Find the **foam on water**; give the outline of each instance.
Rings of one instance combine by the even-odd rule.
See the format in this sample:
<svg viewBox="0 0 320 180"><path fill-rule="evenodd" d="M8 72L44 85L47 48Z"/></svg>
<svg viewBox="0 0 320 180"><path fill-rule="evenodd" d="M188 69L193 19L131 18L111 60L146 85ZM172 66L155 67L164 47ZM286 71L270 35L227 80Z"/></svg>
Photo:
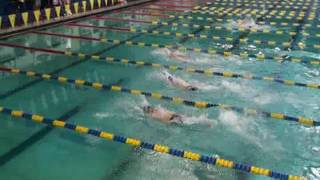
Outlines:
<svg viewBox="0 0 320 180"><path fill-rule="evenodd" d="M95 112L95 117L102 119L105 118L112 117L112 114L107 112L102 113L104 112L97 112L96 114Z"/></svg>
<svg viewBox="0 0 320 180"><path fill-rule="evenodd" d="M308 178L311 180L319 180L320 178L320 167L309 167L308 169L310 172L310 174Z"/></svg>
<svg viewBox="0 0 320 180"><path fill-rule="evenodd" d="M275 93L270 91L270 92L266 90L262 91L258 89L251 86L251 83L242 81L240 82L235 82L228 80L222 80L220 85L221 86L217 85L218 89L224 88L231 92L238 94L240 97L248 99L249 98L254 102L259 105L264 105L274 103L279 100L279 95Z"/></svg>
<svg viewBox="0 0 320 180"><path fill-rule="evenodd" d="M314 68L315 69L310 69L306 72L304 74L310 78L319 77L320 77L320 71L319 70Z"/></svg>
<svg viewBox="0 0 320 180"><path fill-rule="evenodd" d="M205 125L209 127L213 127L216 123L216 120L210 119L208 118L208 114L203 114L199 116L185 116L183 117L184 123L182 124L191 125L197 124L201 125Z"/></svg>
<svg viewBox="0 0 320 180"><path fill-rule="evenodd" d="M281 143L279 143L273 135L268 133L268 130L259 125L255 120L249 117L242 116L233 111L227 111L221 110L218 117L219 122L225 126L227 126L227 129L240 136L244 138L264 151L279 151L283 150ZM265 144L261 142L272 142L272 146L266 147L263 145Z"/></svg>

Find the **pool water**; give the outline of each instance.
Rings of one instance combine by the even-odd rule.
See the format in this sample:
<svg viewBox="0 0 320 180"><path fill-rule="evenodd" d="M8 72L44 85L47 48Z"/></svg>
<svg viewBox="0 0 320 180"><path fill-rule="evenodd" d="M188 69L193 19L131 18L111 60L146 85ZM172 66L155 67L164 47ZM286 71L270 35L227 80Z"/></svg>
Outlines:
<svg viewBox="0 0 320 180"><path fill-rule="evenodd" d="M308 127L295 123L258 116L250 116L232 111L222 110L212 108L202 109L117 92L101 91L89 88L60 83L56 81L46 81L26 76L0 73L0 105L14 109L35 113L100 130L104 130L117 134L160 144L210 155L217 155L223 158L291 174L306 176L310 179L320 179L320 129L316 127ZM0 113L0 179L18 180L89 179L96 180L111 179L268 179L267 177L257 176L219 167L207 166L203 164L145 150L138 149L97 138L39 124L23 119L16 120ZM1 66L12 67L44 73L59 75L74 79L82 79L92 82L120 85L127 88L159 93L164 95L181 97L188 100L227 104L271 112L279 112L293 116L303 116L316 120L320 119L319 89L291 86L265 81L237 79L196 74L179 71L174 72L156 68L95 61L62 55L1 46ZM219 71L229 71L245 74L249 73L259 76L268 76L308 83L320 84L320 72L318 66L299 63L284 62L280 63L273 60L260 61L252 58L248 60L235 55L228 57L191 52L184 52L193 62L183 63L170 59L161 48L130 46L123 44L117 45L87 40L28 33L5 39L1 41L39 48L46 48L64 51L69 47L75 52L150 62ZM184 42L178 37L78 27L74 27L64 24L54 27L45 29L41 32L51 32L70 35L176 45L195 48L221 47L222 45L207 39L188 39ZM154 120L143 113L141 108L145 103L166 108L188 117L185 125L164 124ZM157 26L149 24L122 22L110 22L89 17L75 22L99 26L130 27L185 33L191 33L196 30L191 28L164 26ZM162 75L166 72L170 73L200 87L198 91L192 92L176 88L167 83ZM120 13L107 13L103 16L135 19L168 21L186 23L209 23L192 20L165 19L158 17L125 15ZM289 54L299 57L320 59L319 50L311 48L300 50L293 47ZM290 39L290 35L275 36L249 32L248 38L275 39L282 41ZM266 44L253 47L253 52L288 53L286 49L277 50ZM204 30L200 34L239 37L241 32L231 32ZM236 48L233 52L240 52L253 46L249 44ZM183 13L149 11L147 12L178 15ZM136 12L140 12L139 7L132 7ZM317 18L313 24L319 23Z"/></svg>

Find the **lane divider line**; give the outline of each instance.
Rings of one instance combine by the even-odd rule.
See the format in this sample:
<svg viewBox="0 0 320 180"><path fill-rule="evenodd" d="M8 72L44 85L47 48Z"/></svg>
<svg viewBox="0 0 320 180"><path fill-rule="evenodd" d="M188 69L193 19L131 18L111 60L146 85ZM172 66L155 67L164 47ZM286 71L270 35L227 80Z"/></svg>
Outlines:
<svg viewBox="0 0 320 180"><path fill-rule="evenodd" d="M109 26L97 26L85 24L75 23L67 23L63 25L77 27L89 28L93 28L107 30L121 31L130 32L130 29L128 28L119 27ZM47 33L42 32L40 33L49 35L49 33L45 32ZM33 32L39 33L39 31L35 31ZM55 33L51 33L51 35L57 34Z"/></svg>
<svg viewBox="0 0 320 180"><path fill-rule="evenodd" d="M228 8L228 11L224 12L224 16L229 16L228 18L212 17L207 17L195 15L188 15L190 14L182 15L171 15L173 14L167 15L171 18L174 18L192 20L196 20L214 22L216 21L221 23L222 22L230 22L233 18L235 16L241 17L247 14L249 12L247 12L240 16L239 14L242 10L238 8L234 9ZM296 20L293 22L286 22L282 19L277 16L275 17L271 15L264 15L266 16L258 15L254 14L256 18L261 18L261 17L269 19L276 19L276 21L258 21L259 26L260 25L265 25L278 26L289 27L293 26L296 27L300 25L298 22L299 20L303 19L304 15L304 13L297 15L295 13L291 13L289 17L285 19L288 20ZM305 29L320 29L320 25L316 25L316 26L310 23L306 23L304 26ZM308 17L308 21L313 21L315 18L315 13L311 13L309 19ZM122 12L118 12L120 13L130 15L130 14L134 14L134 12L126 11ZM304 36L310 36L310 34L304 32ZM151 14L149 13L143 13L145 14L140 14L147 16ZM317 33L315 36L320 37L320 33ZM221 16L221 12L218 12L219 16ZM229 14L232 12L237 14ZM211 13L211 15L215 15L213 14ZM273 14L273 12L270 13Z"/></svg>
<svg viewBox="0 0 320 180"><path fill-rule="evenodd" d="M95 19L108 20L112 21L121 22L125 22L140 23L145 23L149 24L152 22L150 21L143 20L131 19L126 19L114 17L113 17L97 16L93 18Z"/></svg>
<svg viewBox="0 0 320 180"><path fill-rule="evenodd" d="M211 156L198 153L188 150L182 150L170 147L166 145L152 143L144 141L138 139L114 134L106 131L102 131L80 125L69 123L61 120L45 117L39 114L35 114L31 113L0 106L0 113L5 114L11 116L15 118L22 118L30 120L37 123L46 124L51 126L55 128L62 128L76 132L80 134L84 134L93 136L111 141L113 141L124 144L129 145L133 147L138 147L149 150L159 153L166 154L176 157L182 158L195 161L199 161L203 163L215 166L227 168L236 170L252 174L257 175L267 176L272 178L286 180L307 180L306 177L300 176L291 175L267 169L249 165L221 158L218 158Z"/></svg>
<svg viewBox="0 0 320 180"><path fill-rule="evenodd" d="M65 55L70 56L82 58L90 58L95 61L99 60L102 61L110 63L117 63L126 64L124 65L130 64L140 66L150 67L157 68L164 68L171 71L181 71L194 74L203 74L209 76L216 76L228 78L236 78L248 80L260 80L264 81L273 82L289 86L295 86L316 89L320 89L320 84L312 83L306 83L296 82L292 80L283 80L281 79L268 76L258 76L250 74L245 75L228 71L222 71L222 72L210 70L211 69L204 70L196 69L192 67L183 67L158 63L152 63L145 61L140 60L138 61L130 60L126 58L122 58L122 59L109 56L105 57L101 56L92 56L85 54L81 53L77 53L69 51L65 51Z"/></svg>
<svg viewBox="0 0 320 180"><path fill-rule="evenodd" d="M320 60L316 59L310 60L304 60L303 58L290 56L286 55L287 56L268 56L264 53L250 54L246 51L243 51L239 53L221 49L220 50L211 48L210 49L196 48L192 48L168 44L148 43L136 41L125 41L124 45L131 46L147 47L154 48L166 48L178 50L182 51L186 51L198 53L202 53L212 55L220 55L228 57L233 55L242 57L245 60L249 60L249 58L254 58L260 61L270 60L274 60L274 62L283 63L281 62L286 61L294 63L298 63L314 65L320 65ZM32 32L32 33L45 35L62 37L69 38L97 41L104 43L118 44L122 41L116 39L96 38L89 37L83 36L78 36L70 35L59 33L52 33L42 32L40 33L36 32ZM84 26L92 28L91 27L90 25L86 25ZM1 42L0 42L0 44L6 44Z"/></svg>
<svg viewBox="0 0 320 180"><path fill-rule="evenodd" d="M193 20L204 21L208 21L208 23L216 22L223 23L229 23L233 21L233 19L229 18L223 18L209 17L203 16L185 15L168 15L170 19L171 18L177 18L183 20ZM280 20L274 21L265 21L261 20L256 22L260 25L263 25L277 26L288 27L292 26L296 27L300 25L300 24L296 22L292 22L278 21ZM311 23L307 23L306 26L308 27L312 27L312 25ZM315 28L320 28L318 27L317 27Z"/></svg>
<svg viewBox="0 0 320 180"><path fill-rule="evenodd" d="M164 12L180 13L184 13L191 12L191 9L189 10L173 9L167 8L157 8L147 7L143 7L139 9L144 10L152 10Z"/></svg>
<svg viewBox="0 0 320 180"><path fill-rule="evenodd" d="M186 100L180 97L174 97L166 96L156 92L148 92L140 90L134 89L130 89L119 86L113 85L112 86L103 84L98 82L92 82L86 81L82 79L70 79L66 77L61 76L57 76L44 73L39 73L32 71L25 71L20 69L14 68L4 67L0 67L0 71L14 74L18 74L30 77L36 78L40 78L46 80L52 80L61 83L73 84L79 86L84 86L100 90L112 91L117 92L132 94L132 95L150 97L155 99L169 101L178 104L182 104L193 107L200 108L211 108L211 107L224 110L230 110L234 111L248 115L257 116L261 116L281 120L285 120L297 123L306 126L320 126L320 121L316 121L312 119L304 117L300 117L288 116L288 115L276 112L270 112L262 111L255 109L239 107L231 105L210 103L203 101L194 101Z"/></svg>
<svg viewBox="0 0 320 180"><path fill-rule="evenodd" d="M275 5L274 2L270 2L266 1L262 2L256 2L258 1L252 2L241 2L241 5L244 7L252 7L257 9L260 8L270 8L275 7L279 9L279 8L292 10L293 9L301 9L306 10L310 4L311 3L305 3L302 5L295 4L293 5L289 5L288 3L284 2L280 2L279 4ZM200 6L205 9L207 7L209 8L213 6L211 5L225 6L229 7L230 6L235 6L239 4L240 3L230 2L214 2L213 4L209 2L210 3L206 3L206 4L211 6ZM312 3L313 5L317 5L317 1L316 3Z"/></svg>
<svg viewBox="0 0 320 180"><path fill-rule="evenodd" d="M175 22L157 21L152 21L152 25L172 26L175 27L194 28L203 28L207 30L208 31L216 30L225 31L236 31L243 32L260 33L269 34L286 35L287 33L291 35L295 35L297 33L294 31L288 30L290 31L282 30L277 30L269 29L265 28L265 29L249 28L251 29L246 28L230 27L226 27L219 25L204 25L192 23L179 23Z"/></svg>
<svg viewBox="0 0 320 180"><path fill-rule="evenodd" d="M120 11L118 12L117 13L117 14L121 14L119 13L126 15L134 15L145 16L149 16L162 17L167 18L170 16L168 15L163 14L149 13L143 12L127 11Z"/></svg>
<svg viewBox="0 0 320 180"><path fill-rule="evenodd" d="M284 80L277 78L266 76L257 76L250 74L245 75L237 73L226 71L221 72L215 71L209 69L205 70L196 69L192 67L181 67L172 65L168 65L159 63L150 63L146 61L141 61L143 60L136 61L123 58L122 59L110 56L103 57L103 56L90 55L79 52L78 53L70 51L57 51L49 49L41 48L36 48L24 46L15 46L13 47L27 49L34 51L38 51L45 52L53 54L63 54L67 56L71 56L80 58L80 59L84 58L88 58L96 61L97 60L105 61L109 63L113 63L113 62L117 63L128 64L143 66L158 68L164 68L173 71L183 71L189 73L203 74L209 76L218 76L230 78L239 78L247 80L260 80L278 83L289 86L293 86L304 87L309 88L320 89L320 85L313 83L306 83L296 82L292 80Z"/></svg>
<svg viewBox="0 0 320 180"><path fill-rule="evenodd" d="M130 29L128 28L129 31L135 33L150 34L160 36L158 35L164 36L179 37L187 37L197 39L197 38L202 39L208 39L217 42L225 41L229 43L233 42L235 38L234 38L230 36L223 37L207 35L207 34L186 33L174 32L167 31L149 30L142 28L137 29L132 27ZM291 42L289 41L280 42L273 40L265 40L255 39L243 38L241 39L240 40L240 44L250 44L261 45L263 44L275 47L280 46L282 46L286 48L291 46ZM111 18L107 17L96 17L93 19L100 20L109 20L119 22L123 22L144 23L151 23L151 21L144 21L129 19L113 18L112 16ZM80 25L77 27L83 27L82 24L77 23L73 23L72 26L75 26ZM93 28L98 27L96 28L105 27L110 27L108 26L95 26L89 25ZM306 45L303 47L310 47L310 45ZM311 47L319 47L315 45Z"/></svg>
<svg viewBox="0 0 320 180"><path fill-rule="evenodd" d="M154 3L149 5L150 6L155 6L168 8L167 7L177 8L186 9L190 9L194 7L195 6L192 6L188 5L190 6L180 5L175 5L171 3L171 4Z"/></svg>
<svg viewBox="0 0 320 180"><path fill-rule="evenodd" d="M269 18L274 17L278 19L298 20L302 20L306 14L306 10L287 11L283 10L272 10L270 14L271 15L266 15L266 18ZM252 16L256 16L258 17L263 16L266 10L258 10L254 8L237 8L237 10L232 13L227 13L225 14L229 16L233 16L240 17L244 15L249 14ZM229 10L231 8L217 7L206 7L205 9L201 9L201 6L196 6L192 12L191 10L191 13L196 14L206 14L215 15L223 13L225 13L225 11ZM310 20L314 20L316 15L315 10L311 10L309 17L306 19Z"/></svg>
<svg viewBox="0 0 320 180"><path fill-rule="evenodd" d="M44 52L52 54L63 54L67 56L78 57L81 61L84 57L86 59L90 59L94 61L101 61L109 63L118 63L126 65L130 64L131 65L143 66L148 67L160 69L158 68L164 68L171 71L182 71L187 73L196 74L202 74L208 76L215 76L229 78L237 78L247 80L260 80L264 81L277 83L289 86L305 87L306 88L320 89L320 84L310 83L306 83L296 82L292 80L285 80L268 76L257 76L252 74L248 74L244 75L245 74L236 73L228 71L214 71L210 69L202 70L204 69L197 69L193 67L182 67L174 65L170 65L158 63L151 63L147 61L139 60L138 61L134 60L130 60L126 58L118 58L110 56L105 56L91 55L85 54L81 52L63 51L55 51L50 49L42 48L35 48L26 46L18 45L12 45L11 47L24 49L28 50Z"/></svg>

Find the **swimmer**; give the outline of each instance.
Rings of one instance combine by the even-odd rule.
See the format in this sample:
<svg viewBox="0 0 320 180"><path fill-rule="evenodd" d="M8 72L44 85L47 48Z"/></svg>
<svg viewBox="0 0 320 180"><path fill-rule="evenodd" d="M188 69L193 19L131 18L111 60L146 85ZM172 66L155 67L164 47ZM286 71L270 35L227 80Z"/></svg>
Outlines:
<svg viewBox="0 0 320 180"><path fill-rule="evenodd" d="M172 123L183 124L183 116L180 115L163 108L155 108L148 105L146 105L142 107L143 111L143 112L147 114L151 117L164 123Z"/></svg>
<svg viewBox="0 0 320 180"><path fill-rule="evenodd" d="M168 82L173 85L179 88L187 90L194 91L198 90L198 88L194 86L180 78L176 77L175 77L167 72L164 72L165 77L167 81Z"/></svg>
<svg viewBox="0 0 320 180"><path fill-rule="evenodd" d="M234 21L230 24L235 28L240 28L247 29L254 28L260 30L265 29L270 27L266 26L261 26L257 24L256 23L252 17L248 16L247 15L244 19L240 19L236 21Z"/></svg>
<svg viewBox="0 0 320 180"><path fill-rule="evenodd" d="M161 51L170 58L175 60L183 62L187 62L191 60L190 58L179 51L177 50L173 50L166 48L162 48Z"/></svg>
<svg viewBox="0 0 320 180"><path fill-rule="evenodd" d="M257 26L253 19L250 17L246 17L242 20L238 20L237 22L237 26L240 28L244 28L247 29L252 28Z"/></svg>

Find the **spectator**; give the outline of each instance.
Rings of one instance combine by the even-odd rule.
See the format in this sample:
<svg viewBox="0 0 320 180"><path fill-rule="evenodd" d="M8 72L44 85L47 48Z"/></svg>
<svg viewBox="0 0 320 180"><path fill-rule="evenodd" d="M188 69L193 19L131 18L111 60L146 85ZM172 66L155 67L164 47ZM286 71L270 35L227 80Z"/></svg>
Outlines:
<svg viewBox="0 0 320 180"><path fill-rule="evenodd" d="M60 6L68 4L70 4L70 0L53 0L53 5L56 6ZM72 15L72 11L71 13L70 9L67 9L65 13L67 14L65 15Z"/></svg>
<svg viewBox="0 0 320 180"><path fill-rule="evenodd" d="M20 12L29 11L33 10L34 8L35 0L18 0L17 3L17 10L18 8Z"/></svg>
<svg viewBox="0 0 320 180"><path fill-rule="evenodd" d="M66 15L69 15L67 16L72 15L72 13L70 9L67 9L66 11ZM70 4L70 0L63 0L64 4L64 5L69 4Z"/></svg>

